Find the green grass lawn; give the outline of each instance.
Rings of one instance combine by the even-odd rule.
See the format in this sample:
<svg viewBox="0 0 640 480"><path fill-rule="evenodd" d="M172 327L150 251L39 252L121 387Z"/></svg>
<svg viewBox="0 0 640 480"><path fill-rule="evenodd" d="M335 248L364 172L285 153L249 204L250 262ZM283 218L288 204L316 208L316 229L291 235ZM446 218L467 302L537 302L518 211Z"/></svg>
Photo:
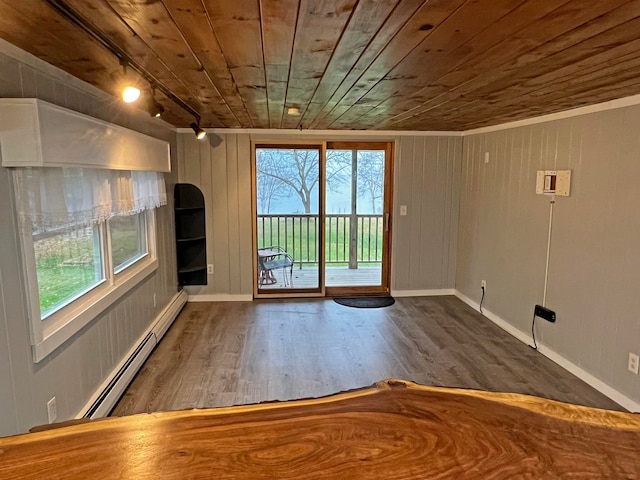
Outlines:
<svg viewBox="0 0 640 480"><path fill-rule="evenodd" d="M34 245L36 252L36 268L41 312L43 316L99 282L103 278L100 267L96 269L94 255L94 235L92 229L88 228L74 232L65 233L37 241ZM113 265L118 266L126 262L139 254L138 233L135 217L123 217L111 231Z"/></svg>
<svg viewBox="0 0 640 480"><path fill-rule="evenodd" d="M54 263L62 258L60 256L51 256L59 258L49 258L45 261L37 265L37 272L41 312L43 314L93 285L97 282L95 270L93 263L89 264L75 265L62 265L63 262Z"/></svg>

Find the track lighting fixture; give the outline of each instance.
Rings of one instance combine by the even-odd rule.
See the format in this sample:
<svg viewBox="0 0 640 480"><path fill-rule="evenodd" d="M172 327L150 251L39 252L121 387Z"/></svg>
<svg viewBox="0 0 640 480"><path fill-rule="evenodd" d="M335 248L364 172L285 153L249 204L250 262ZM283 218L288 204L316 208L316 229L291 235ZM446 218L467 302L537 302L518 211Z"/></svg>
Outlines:
<svg viewBox="0 0 640 480"><path fill-rule="evenodd" d="M151 116L158 118L165 112L164 107L154 99L152 99L152 104L150 107L149 112Z"/></svg>
<svg viewBox="0 0 640 480"><path fill-rule="evenodd" d="M194 116L198 122L196 126L198 130L197 135L201 138L207 133L199 128L200 115L196 110L174 93L140 62L133 57L109 36L96 28L74 9L64 0L44 0L50 7L72 23L81 29L117 58L125 71L127 66L140 77L162 92L165 98L177 105L189 114ZM140 89L132 85L127 85L126 94L122 90L123 100L128 102L135 101L140 95ZM157 116L159 110L161 115L164 108L159 103L153 115ZM124 88L124 83L120 84L120 79L113 78L119 85L116 89Z"/></svg>
<svg viewBox="0 0 640 480"><path fill-rule="evenodd" d="M147 98L147 106L150 116L158 118L165 112L164 107L156 100L155 95L155 87L151 87L145 94Z"/></svg>
<svg viewBox="0 0 640 480"><path fill-rule="evenodd" d="M206 132L202 129L201 129L199 125L200 121L198 117L197 122L198 123L191 123L190 127L191 127L195 134L197 139L200 140L204 138L206 136Z"/></svg>
<svg viewBox="0 0 640 480"><path fill-rule="evenodd" d="M121 60L122 72L121 81L124 85L121 95L124 102L127 103L132 103L138 100L140 96L140 89L135 86L131 84L127 78L127 62Z"/></svg>

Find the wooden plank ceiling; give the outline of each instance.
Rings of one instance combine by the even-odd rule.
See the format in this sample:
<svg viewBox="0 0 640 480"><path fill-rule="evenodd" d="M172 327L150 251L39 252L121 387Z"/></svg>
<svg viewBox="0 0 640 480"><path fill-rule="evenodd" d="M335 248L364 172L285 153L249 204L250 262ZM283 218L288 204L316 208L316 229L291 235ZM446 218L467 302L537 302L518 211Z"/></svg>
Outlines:
<svg viewBox="0 0 640 480"><path fill-rule="evenodd" d="M162 87L155 95L166 111L162 118L178 127L189 126L194 117L160 91L179 98L202 116L202 127L261 128L432 130L464 130L535 116L640 93L640 0L330 0L20 0L0 0L0 37L107 92L118 94L114 73L121 70L118 58L96 39L53 7L53 3L69 9L101 36L123 51ZM301 116L287 115L288 106L300 108Z"/></svg>

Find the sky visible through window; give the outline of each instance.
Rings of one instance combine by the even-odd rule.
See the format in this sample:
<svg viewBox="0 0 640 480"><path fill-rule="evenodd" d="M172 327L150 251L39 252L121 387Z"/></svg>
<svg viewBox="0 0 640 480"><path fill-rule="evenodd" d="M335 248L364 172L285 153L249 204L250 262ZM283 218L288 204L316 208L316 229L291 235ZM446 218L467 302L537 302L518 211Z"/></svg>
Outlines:
<svg viewBox="0 0 640 480"><path fill-rule="evenodd" d="M257 149L257 178L258 214L318 213L318 150L290 149ZM381 214L383 206L384 150L359 150L357 154L358 183L357 214ZM328 150L327 155L327 167L326 214L351 214L352 165L352 150ZM304 207L306 197L308 206Z"/></svg>

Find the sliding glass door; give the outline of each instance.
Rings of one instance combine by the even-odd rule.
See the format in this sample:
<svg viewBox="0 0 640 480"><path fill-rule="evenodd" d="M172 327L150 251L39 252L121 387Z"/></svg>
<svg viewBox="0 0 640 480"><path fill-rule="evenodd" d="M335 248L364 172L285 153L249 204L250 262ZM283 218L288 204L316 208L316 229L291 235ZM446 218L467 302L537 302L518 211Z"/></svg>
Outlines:
<svg viewBox="0 0 640 480"><path fill-rule="evenodd" d="M389 291L389 259L391 183L391 143L358 143L332 142L327 144L326 167L325 235L325 282L327 295L385 293Z"/></svg>
<svg viewBox="0 0 640 480"><path fill-rule="evenodd" d="M323 187L322 163L323 149L321 145L256 145L254 150L255 212L256 290L257 294L322 294L323 284L321 261L323 252L321 198Z"/></svg>
<svg viewBox="0 0 640 480"><path fill-rule="evenodd" d="M330 142L326 144L254 144L254 208L255 296L310 296L389 293L389 271L392 150L392 144L384 142L348 143Z"/></svg>

